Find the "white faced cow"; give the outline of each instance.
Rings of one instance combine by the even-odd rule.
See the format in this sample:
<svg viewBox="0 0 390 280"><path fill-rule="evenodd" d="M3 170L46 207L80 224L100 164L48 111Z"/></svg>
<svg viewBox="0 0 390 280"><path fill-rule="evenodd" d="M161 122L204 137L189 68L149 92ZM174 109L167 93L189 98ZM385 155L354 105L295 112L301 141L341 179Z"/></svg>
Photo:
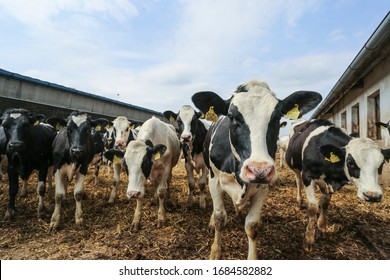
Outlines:
<svg viewBox="0 0 390 280"><path fill-rule="evenodd" d="M172 168L177 164L180 154L180 143L178 139L174 128L155 117L152 117L143 124L140 129L136 140L130 142L127 147L124 156L124 160L128 169L128 179L127 198L137 198L137 203L131 227L132 231L140 229L141 212L142 204L145 193L145 185L147 178L155 188L159 202L157 226L162 227L166 222L165 217L164 200L167 196L170 181L172 174ZM106 153L107 157L112 157L109 152L113 152L118 154L118 151L112 150Z"/></svg>
<svg viewBox="0 0 390 280"><path fill-rule="evenodd" d="M390 144L390 121L386 122L388 123L380 122L376 122L375 124L377 127L385 130L386 131L382 134L385 140L384 142L385 147L388 147Z"/></svg>
<svg viewBox="0 0 390 280"><path fill-rule="evenodd" d="M137 131L133 129L134 125L133 123L129 121L126 117L122 116L118 116L113 122L113 129L115 141L114 148L124 152L129 142L135 139L137 135ZM114 185L109 198L109 203L113 203L115 201L120 180L120 173L124 168L121 162L114 159L113 163L114 173Z"/></svg>
<svg viewBox="0 0 390 280"><path fill-rule="evenodd" d="M210 259L219 259L221 255L221 231L227 220L227 215L223 200L223 192L227 193L231 198L238 213L249 202L249 211L245 219L245 229L249 242L248 259L257 259L256 241L262 206L268 192L268 184L275 182L277 178L277 173L274 160L277 147L276 144L279 132L281 116L286 115L298 118L315 107L322 99L321 95L315 92L303 91L295 92L283 100L277 99L266 83L253 80L239 86L234 94L228 100L224 100L213 92L199 92L192 96L192 101L206 116L214 114L227 116L219 119L215 124L211 126L205 142L205 149L209 154L204 156L209 159L210 170L209 187L213 203L213 212L210 222L210 226L215 228L215 235L213 244L211 248Z"/></svg>
<svg viewBox="0 0 390 280"><path fill-rule="evenodd" d="M77 225L83 225L82 208L82 200L84 192L84 179L88 170L88 166L91 162L95 154L93 136L91 133L92 128L98 126L102 126L109 121L102 119L95 121L91 120L90 116L83 112L76 111L71 113L66 121L67 123L65 127L59 131L53 143L53 152L55 179L56 184L55 189L55 209L51 218L51 222L49 228L49 232L58 228L60 220L61 204L65 197L68 184L75 177L76 181L74 191L74 196L76 203L75 220Z"/></svg>
<svg viewBox="0 0 390 280"><path fill-rule="evenodd" d="M9 200L7 211L4 220L12 220L15 210L15 199L19 186L19 175L25 184L29 177L34 170L38 170L38 178L37 193L39 198L38 207L38 216L40 217L45 213L44 200L44 195L46 191L45 185L49 167L53 164L53 160L51 150L51 145L56 134L54 129L44 125L39 124L37 117L31 114L26 109L7 109L2 116L2 130L0 133L0 146L5 149L8 160Z"/></svg>
<svg viewBox="0 0 390 280"><path fill-rule="evenodd" d="M382 200L383 194L378 180L385 160L390 158L390 149L382 150L373 140L366 138L352 138L332 123L326 120L312 120L293 126L289 143L286 153L286 162L295 173L298 190L298 204L302 207L301 189L304 185L305 192L308 201L307 210L309 221L306 230L304 245L304 250L311 251L315 241L315 232L318 207L318 202L315 195L317 185L322 193L320 204L320 214L317 223L318 229L322 232L326 232L326 212L330 202L332 194L346 184L350 182L357 187L357 196L361 199L368 202L378 202Z"/></svg>
<svg viewBox="0 0 390 280"><path fill-rule="evenodd" d="M200 196L199 199L200 208L205 209L206 207L206 203L204 194L208 173L208 169L205 163L203 155L203 144L209 127L210 126L199 119L203 114L195 111L190 105L184 105L177 114L171 111L166 111L163 113L166 118L171 121L177 121L179 129L179 138L182 143L182 147L185 160L185 166L189 185L188 202L189 207L192 207L193 203L193 196L195 185L194 170L198 174L201 172L199 179Z"/></svg>

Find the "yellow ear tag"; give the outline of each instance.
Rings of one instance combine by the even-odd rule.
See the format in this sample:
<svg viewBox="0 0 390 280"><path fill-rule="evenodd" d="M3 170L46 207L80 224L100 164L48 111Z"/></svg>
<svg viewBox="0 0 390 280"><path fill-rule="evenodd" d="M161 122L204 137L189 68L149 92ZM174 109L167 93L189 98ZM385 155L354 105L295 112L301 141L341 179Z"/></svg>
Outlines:
<svg viewBox="0 0 390 280"><path fill-rule="evenodd" d="M57 131L60 131L63 127L60 123L57 123L55 127L56 132Z"/></svg>
<svg viewBox="0 0 390 280"><path fill-rule="evenodd" d="M174 122L175 120L173 116L170 116L169 119L170 122Z"/></svg>
<svg viewBox="0 0 390 280"><path fill-rule="evenodd" d="M105 126L105 129L109 129L111 126L109 124Z"/></svg>
<svg viewBox="0 0 390 280"><path fill-rule="evenodd" d="M130 127L130 129L134 129L135 128L135 124L131 124Z"/></svg>
<svg viewBox="0 0 390 280"><path fill-rule="evenodd" d="M281 128L285 128L286 126L287 125L282 125Z"/></svg>
<svg viewBox="0 0 390 280"><path fill-rule="evenodd" d="M335 163L340 162L340 158L332 152L330 154L330 158L325 158L325 160L330 161L328 162Z"/></svg>
<svg viewBox="0 0 390 280"><path fill-rule="evenodd" d="M96 131L101 131L101 125L97 125L95 128Z"/></svg>
<svg viewBox="0 0 390 280"><path fill-rule="evenodd" d="M154 156L154 160L158 160L161 156L160 152L158 151Z"/></svg>
<svg viewBox="0 0 390 280"><path fill-rule="evenodd" d="M388 127L381 125L380 128L382 129L386 129Z"/></svg>
<svg viewBox="0 0 390 280"><path fill-rule="evenodd" d="M200 117L200 119L205 119L205 115L202 113Z"/></svg>
<svg viewBox="0 0 390 280"><path fill-rule="evenodd" d="M34 126L40 125L38 124L40 123L39 120L37 120L34 122Z"/></svg>
<svg viewBox="0 0 390 280"><path fill-rule="evenodd" d="M205 115L205 119L212 122L216 122L218 121L218 117L215 112L214 110L214 106L210 106L209 110Z"/></svg>
<svg viewBox="0 0 390 280"><path fill-rule="evenodd" d="M121 164L122 163L122 159L120 158L116 155L114 155L113 162L115 164Z"/></svg>
<svg viewBox="0 0 390 280"><path fill-rule="evenodd" d="M297 104L295 104L294 108L289 111L285 114L285 117L291 120L294 120L299 118L300 112L298 108L299 108L299 105Z"/></svg>

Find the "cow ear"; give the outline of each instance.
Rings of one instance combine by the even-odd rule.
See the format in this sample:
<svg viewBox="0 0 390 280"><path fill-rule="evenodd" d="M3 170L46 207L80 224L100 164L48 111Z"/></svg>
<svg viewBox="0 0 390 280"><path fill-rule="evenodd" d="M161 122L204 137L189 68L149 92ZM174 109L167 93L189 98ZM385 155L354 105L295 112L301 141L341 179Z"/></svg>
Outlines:
<svg viewBox="0 0 390 280"><path fill-rule="evenodd" d="M112 149L105 152L104 155L107 159L113 162L113 163L120 164L123 162L124 154L125 154L124 152L119 150Z"/></svg>
<svg viewBox="0 0 390 280"><path fill-rule="evenodd" d="M157 160L163 156L167 149L168 148L164 145L162 144L158 144L151 149L152 156L152 160Z"/></svg>
<svg viewBox="0 0 390 280"><path fill-rule="evenodd" d="M61 129L67 125L67 121L64 119L56 117L51 117L46 120L46 124L47 123L50 125L57 131L61 130Z"/></svg>
<svg viewBox="0 0 390 280"><path fill-rule="evenodd" d="M322 101L322 97L319 93L311 91L298 91L291 94L291 95L280 101L281 111L282 115L289 119L299 119L305 114L313 109Z"/></svg>
<svg viewBox="0 0 390 280"><path fill-rule="evenodd" d="M383 129L388 128L389 124L388 124L381 122L376 122L375 125L379 128Z"/></svg>
<svg viewBox="0 0 390 280"><path fill-rule="evenodd" d="M172 123L173 122L177 120L177 114L169 110L164 112L163 113L164 117Z"/></svg>
<svg viewBox="0 0 390 280"><path fill-rule="evenodd" d="M390 149L381 149L381 151L383 155L385 160L389 163L390 161Z"/></svg>
<svg viewBox="0 0 390 280"><path fill-rule="evenodd" d="M192 97L192 100L196 107L204 114L206 119L215 122L218 118L218 116L223 115L227 115L231 99L227 100L222 99L220 96L213 92L209 91L196 92Z"/></svg>
<svg viewBox="0 0 390 280"><path fill-rule="evenodd" d="M94 127L97 132L105 132L105 127L111 122L104 118L99 118L95 120L92 120L91 123L93 127Z"/></svg>
<svg viewBox="0 0 390 280"><path fill-rule="evenodd" d="M281 123L280 124L280 128L283 128L287 126L287 122L285 121Z"/></svg>
<svg viewBox="0 0 390 280"><path fill-rule="evenodd" d="M332 163L344 163L345 155L345 150L340 148L333 145L324 145L320 147L319 148L320 153L324 156L324 160L328 161Z"/></svg>

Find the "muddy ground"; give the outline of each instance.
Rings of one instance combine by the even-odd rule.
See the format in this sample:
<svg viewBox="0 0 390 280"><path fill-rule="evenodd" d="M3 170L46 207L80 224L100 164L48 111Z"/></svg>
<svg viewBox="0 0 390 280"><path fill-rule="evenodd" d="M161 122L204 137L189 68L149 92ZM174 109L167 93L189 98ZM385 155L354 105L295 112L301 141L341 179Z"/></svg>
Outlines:
<svg viewBox="0 0 390 280"><path fill-rule="evenodd" d="M147 202L144 204L141 230L136 232L129 231L136 202L126 199L125 191L128 181L124 173L121 178L121 189L118 200L113 204L107 203L114 177L103 165L100 172L100 182L95 186L91 170L87 177L83 207L85 225L81 228L76 227L74 219L75 205L72 193L73 185L69 186L67 200L62 209L62 221L60 229L48 234L50 218L54 208L54 190L49 190L46 200L48 216L38 220L36 212L38 200L35 192L36 176L31 177L27 197L17 197L17 212L13 222L0 222L0 259L141 259L176 260L208 259L214 234L207 229L212 207L211 197L207 191L207 210L201 210L197 204L190 210L187 206L187 186L184 166L182 162L174 169L171 189L178 206L167 211L167 226L160 229L156 228L157 214L157 207L149 202L153 191L149 188L146 195ZM302 243L307 222L305 210L296 208L296 190L293 176L290 170L280 170L278 183L272 187L263 209L262 222L258 238L258 257L262 259L289 260L349 259L360 260L390 259L390 186L384 186L385 200L381 203L369 204L361 201L357 198L355 189L351 186L346 186L333 196L328 215L328 233L323 236L318 235L314 250L309 253L303 250ZM245 259L247 255L247 240L243 223L235 215L230 199L226 198L226 206L228 213L228 222L223 233L223 248L222 259ZM8 199L8 181L4 177L0 182L0 216L4 216Z"/></svg>

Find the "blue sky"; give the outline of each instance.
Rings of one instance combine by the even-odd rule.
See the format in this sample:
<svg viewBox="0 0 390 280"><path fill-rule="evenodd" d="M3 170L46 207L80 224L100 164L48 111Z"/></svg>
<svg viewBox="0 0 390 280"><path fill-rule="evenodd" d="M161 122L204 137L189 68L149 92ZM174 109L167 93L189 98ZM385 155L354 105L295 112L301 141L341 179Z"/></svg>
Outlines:
<svg viewBox="0 0 390 280"><path fill-rule="evenodd" d="M189 1L119 0L0 0L0 68L10 71L158 111L170 110L177 111L183 104L191 104L191 94L203 90L213 90L227 99L239 84L251 79L265 80L280 99L295 91L304 89L318 91L325 97L388 12L390 6L388 0L365 1L361 0L274 0L270 1L254 0L195 0Z"/></svg>

